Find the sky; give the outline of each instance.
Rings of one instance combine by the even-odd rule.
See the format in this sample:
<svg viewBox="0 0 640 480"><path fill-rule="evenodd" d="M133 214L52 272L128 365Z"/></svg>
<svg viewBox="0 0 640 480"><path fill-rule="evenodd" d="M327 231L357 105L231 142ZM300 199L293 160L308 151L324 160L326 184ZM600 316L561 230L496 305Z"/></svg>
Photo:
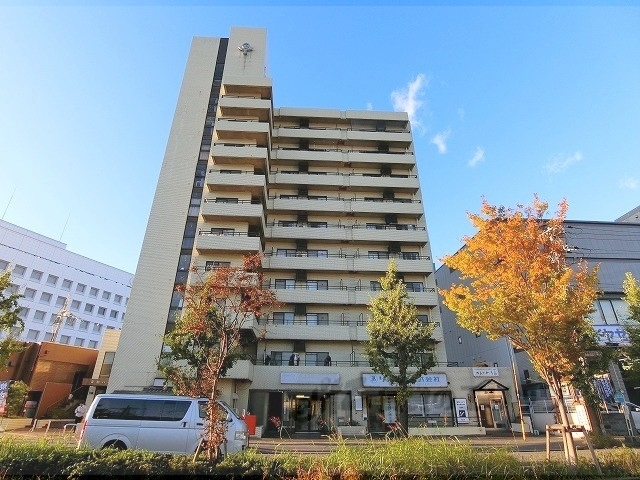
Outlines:
<svg viewBox="0 0 640 480"><path fill-rule="evenodd" d="M475 233L466 214L479 212L483 198L495 205L531 204L535 194L549 203L551 216L562 199L568 200L570 220L612 221L640 205L640 6L461 6L347 7L253 6L239 2L240 6L190 7L138 6L0 6L0 218L68 244L67 249L134 274L192 38L196 36L228 37L232 25L267 28L268 60L275 107L303 107L348 110L404 110L410 115L427 223L434 262L460 249L463 237Z"/></svg>

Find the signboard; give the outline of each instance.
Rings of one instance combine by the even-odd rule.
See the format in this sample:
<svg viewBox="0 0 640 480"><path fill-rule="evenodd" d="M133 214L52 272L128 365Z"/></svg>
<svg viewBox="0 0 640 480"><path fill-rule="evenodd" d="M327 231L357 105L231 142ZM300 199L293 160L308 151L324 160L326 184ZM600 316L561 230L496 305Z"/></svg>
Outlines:
<svg viewBox="0 0 640 480"><path fill-rule="evenodd" d="M472 367L472 375L475 377L499 377L499 369L496 367Z"/></svg>
<svg viewBox="0 0 640 480"><path fill-rule="evenodd" d="M422 375L414 384L410 385L415 388L420 387L447 387L448 385L446 374L442 373L432 374ZM393 384L381 374L362 374L363 387L397 387L397 384Z"/></svg>
<svg viewBox="0 0 640 480"><path fill-rule="evenodd" d="M625 345L630 345L630 339L628 333L623 325L594 325L593 327L596 333L598 342L602 345L610 344Z"/></svg>
<svg viewBox="0 0 640 480"><path fill-rule="evenodd" d="M621 391L617 391L614 395L614 399L616 403L622 404L625 403L625 399L624 395Z"/></svg>
<svg viewBox="0 0 640 480"><path fill-rule="evenodd" d="M391 396L385 396L383 401L384 415L385 419L384 422L388 424L392 424L396 422L397 418L396 417L396 412L395 397Z"/></svg>
<svg viewBox="0 0 640 480"><path fill-rule="evenodd" d="M468 411L467 398L455 398L454 401L455 408L457 421L458 424L466 424L470 423Z"/></svg>
<svg viewBox="0 0 640 480"><path fill-rule="evenodd" d="M281 372L281 384L329 385L340 385L340 375L336 373L312 373L290 372Z"/></svg>
<svg viewBox="0 0 640 480"><path fill-rule="evenodd" d="M8 391L11 380L6 380L8 381L4 381L0 382L0 415L4 415L6 412L6 400L8 395Z"/></svg>
<svg viewBox="0 0 640 480"><path fill-rule="evenodd" d="M354 396L355 410L358 411L362 411L363 409L363 405L362 396L360 395L356 395Z"/></svg>

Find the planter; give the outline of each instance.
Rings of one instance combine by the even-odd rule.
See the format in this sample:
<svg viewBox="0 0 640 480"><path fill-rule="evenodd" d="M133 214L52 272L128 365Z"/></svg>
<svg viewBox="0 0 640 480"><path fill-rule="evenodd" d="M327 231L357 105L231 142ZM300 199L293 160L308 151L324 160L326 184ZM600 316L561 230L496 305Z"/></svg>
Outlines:
<svg viewBox="0 0 640 480"><path fill-rule="evenodd" d="M337 429L339 435L343 437L348 437L363 436L367 435L366 426L338 426Z"/></svg>

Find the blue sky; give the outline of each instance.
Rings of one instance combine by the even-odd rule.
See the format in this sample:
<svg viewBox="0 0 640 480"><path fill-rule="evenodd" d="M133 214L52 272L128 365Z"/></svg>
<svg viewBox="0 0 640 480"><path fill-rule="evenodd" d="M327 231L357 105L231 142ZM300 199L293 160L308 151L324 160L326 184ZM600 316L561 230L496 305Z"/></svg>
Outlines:
<svg viewBox="0 0 640 480"><path fill-rule="evenodd" d="M535 193L551 204L551 212L563 197L569 201L568 219L612 221L640 204L640 7L468 7L265 7L247 5L236 7L0 7L0 218L67 243L69 250L131 272L135 271L192 36L228 36L231 25L267 27L269 74L273 79L274 106L380 110L403 109L410 113L434 260L459 249L462 237L473 233L465 213L479 211L483 196L491 203L511 206L531 202Z"/></svg>

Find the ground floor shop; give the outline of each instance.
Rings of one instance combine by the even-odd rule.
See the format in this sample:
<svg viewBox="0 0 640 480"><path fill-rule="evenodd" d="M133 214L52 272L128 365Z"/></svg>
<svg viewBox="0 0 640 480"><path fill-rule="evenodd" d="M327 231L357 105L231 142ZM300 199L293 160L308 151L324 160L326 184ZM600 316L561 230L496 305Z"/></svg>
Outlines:
<svg viewBox="0 0 640 480"><path fill-rule="evenodd" d="M254 415L261 434L265 436L317 436L337 431L358 434L386 434L392 429L399 417L399 406L396 401L397 386L389 384L381 375L369 372L321 372L313 370L276 372L273 368L241 391L235 390L236 409L240 412ZM454 429L471 426L486 429L510 429L518 413L512 386L505 369L492 368L487 371L462 367L452 367L443 372L425 375L413 385L408 404L409 428L452 429L441 434L455 434ZM268 383L267 373L271 373L275 388L260 388L262 384Z"/></svg>

